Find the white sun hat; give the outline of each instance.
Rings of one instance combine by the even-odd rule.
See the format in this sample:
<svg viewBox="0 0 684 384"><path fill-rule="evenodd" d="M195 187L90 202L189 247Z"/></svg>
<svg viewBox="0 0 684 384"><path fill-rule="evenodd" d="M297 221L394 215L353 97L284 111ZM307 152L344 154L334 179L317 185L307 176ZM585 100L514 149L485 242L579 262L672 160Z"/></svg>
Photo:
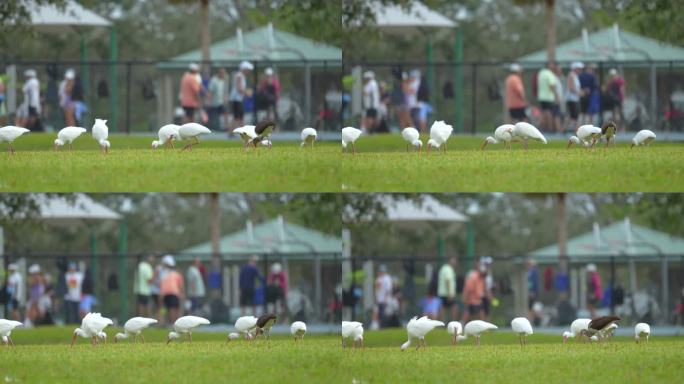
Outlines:
<svg viewBox="0 0 684 384"><path fill-rule="evenodd" d="M239 65L239 69L242 70L253 70L254 68L253 64L248 61L242 61Z"/></svg>

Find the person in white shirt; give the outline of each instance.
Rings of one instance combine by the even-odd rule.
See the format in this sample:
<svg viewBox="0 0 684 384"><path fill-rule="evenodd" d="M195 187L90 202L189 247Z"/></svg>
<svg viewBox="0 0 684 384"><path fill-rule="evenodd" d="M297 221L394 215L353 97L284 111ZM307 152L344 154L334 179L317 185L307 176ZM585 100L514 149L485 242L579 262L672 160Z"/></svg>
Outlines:
<svg viewBox="0 0 684 384"><path fill-rule="evenodd" d="M573 62L571 65L571 69L567 76L567 83L565 96L567 112L569 116L569 126L573 129L576 127L580 109L581 86L579 78L579 74L583 71L584 66L582 62Z"/></svg>
<svg viewBox="0 0 684 384"><path fill-rule="evenodd" d="M150 288L154 278L154 271L152 265L154 262L154 255L150 255L145 259L141 260L138 264L134 279L134 285L133 290L137 300L137 311L138 315L151 318L152 312L150 304L151 289Z"/></svg>
<svg viewBox="0 0 684 384"><path fill-rule="evenodd" d="M385 309L391 298L393 293L393 285L391 276L387 272L387 268L384 264L379 266L378 275L375 281L375 308L372 328L376 329L385 324Z"/></svg>
<svg viewBox="0 0 684 384"><path fill-rule="evenodd" d="M7 281L7 287L9 310L12 314L12 318L17 321L21 321L21 310L25 303L25 289L24 278L18 270L17 264L11 263L8 267L9 275Z"/></svg>
<svg viewBox="0 0 684 384"><path fill-rule="evenodd" d="M442 305L440 308L440 318L446 322L445 312L449 310L450 314L449 320L453 321L457 320L458 310L458 306L456 302L456 294L457 290L456 283L456 274L455 270L457 265L457 260L454 256L440 268L438 275L437 295L441 299Z"/></svg>
<svg viewBox="0 0 684 384"><path fill-rule="evenodd" d="M242 61L239 66L239 70L234 75L232 81L232 88L229 96L229 100L231 103L231 110L233 117L232 129L242 126L244 121L244 97L251 97L251 89L248 88L247 83L247 76L254 68L253 64L248 61Z"/></svg>
<svg viewBox="0 0 684 384"><path fill-rule="evenodd" d="M191 313L194 314L201 308L205 294L205 284L200 270L201 262L199 258L195 258L194 262L188 269L186 273L187 287L187 295L191 303Z"/></svg>
<svg viewBox="0 0 684 384"><path fill-rule="evenodd" d="M64 297L66 309L66 323L69 324L80 323L79 313L79 309L82 291L81 291L83 279L83 274L78 271L76 262L70 262L68 266L68 270L65 276L65 280L67 287L67 292Z"/></svg>
<svg viewBox="0 0 684 384"><path fill-rule="evenodd" d="M27 69L24 73L26 80L22 88L24 100L20 108L20 113L24 117L18 121L17 125L25 127L33 131L40 130L39 117L41 112L40 93L40 83L37 77L37 72L33 69Z"/></svg>
<svg viewBox="0 0 684 384"><path fill-rule="evenodd" d="M372 71L366 71L363 75L364 84L363 93L363 100L364 116L362 124L362 128L368 131L372 131L376 126L379 118L380 98L380 92L378 84Z"/></svg>

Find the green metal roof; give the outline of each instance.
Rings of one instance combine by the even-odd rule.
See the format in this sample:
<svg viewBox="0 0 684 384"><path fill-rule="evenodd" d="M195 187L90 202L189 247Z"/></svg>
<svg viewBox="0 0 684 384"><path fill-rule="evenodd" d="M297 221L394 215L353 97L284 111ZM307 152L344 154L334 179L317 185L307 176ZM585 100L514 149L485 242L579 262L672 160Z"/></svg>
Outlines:
<svg viewBox="0 0 684 384"><path fill-rule="evenodd" d="M340 48L322 43L284 31L273 28L273 49L271 45L268 27L262 27L243 34L243 46L241 50L237 36L210 45L210 56L212 61L228 61L235 62L244 60L255 61L266 61L276 63L281 62L285 64L297 62L297 65L302 66L304 61L309 61L313 65L321 66L323 61L330 61L327 65L341 65L342 57L342 52ZM189 62L201 62L201 50L197 49L174 57L158 65L162 68L185 68Z"/></svg>
<svg viewBox="0 0 684 384"><path fill-rule="evenodd" d="M684 239L635 224L627 224L625 220L600 228L598 237L594 231L584 233L567 240L567 254L571 261L596 261L607 260L611 256L631 256L641 260L659 260L660 255L673 256L679 256L684 255ZM558 259L559 250L557 243L528 253L529 256L542 263L555 263ZM631 246L628 235L628 228L631 228Z"/></svg>
<svg viewBox="0 0 684 384"><path fill-rule="evenodd" d="M329 255L342 253L342 239L302 226L285 222L281 225L278 218L253 226L251 240L247 228L225 236L220 239L220 253L227 257L249 255L253 254L296 255L300 256L318 254ZM178 260L191 259L193 254L209 256L212 252L210 242L205 242L181 251Z"/></svg>
<svg viewBox="0 0 684 384"><path fill-rule="evenodd" d="M650 38L624 30L618 31L620 50L616 50L615 28L611 27L588 34L589 50L585 52L582 36L556 46L556 60L565 62L574 61L600 62L607 61L624 62L667 61L684 60L684 48L672 45ZM523 62L544 62L548 59L545 49L521 57L517 60Z"/></svg>

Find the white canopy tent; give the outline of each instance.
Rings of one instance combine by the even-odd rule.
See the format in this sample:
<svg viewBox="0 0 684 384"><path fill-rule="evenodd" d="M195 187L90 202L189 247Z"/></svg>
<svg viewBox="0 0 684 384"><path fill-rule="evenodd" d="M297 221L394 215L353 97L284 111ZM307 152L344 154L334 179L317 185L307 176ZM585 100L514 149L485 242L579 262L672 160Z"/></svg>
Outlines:
<svg viewBox="0 0 684 384"><path fill-rule="evenodd" d="M383 5L379 2L373 2L372 7L375 17L375 25L379 27L393 29L401 29L405 31L409 31L418 28L455 28L458 24L439 13L429 8L419 1L415 1L404 8L397 5Z"/></svg>
<svg viewBox="0 0 684 384"><path fill-rule="evenodd" d="M112 25L110 21L83 7L79 3L69 0L63 9L51 4L36 6L32 6L30 16L32 26L43 32L60 33L70 29L82 27L103 27L107 28Z"/></svg>

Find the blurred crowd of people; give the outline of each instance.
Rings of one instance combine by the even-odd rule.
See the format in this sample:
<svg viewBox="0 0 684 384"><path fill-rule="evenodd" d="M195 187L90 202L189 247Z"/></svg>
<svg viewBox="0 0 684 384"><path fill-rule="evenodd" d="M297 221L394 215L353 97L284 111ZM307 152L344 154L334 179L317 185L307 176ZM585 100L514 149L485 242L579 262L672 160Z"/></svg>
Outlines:
<svg viewBox="0 0 684 384"><path fill-rule="evenodd" d="M230 131L245 124L245 114L252 114L250 121L256 121L256 114L260 111L264 111L267 119L278 120L277 108L281 90L280 81L273 68L269 67L265 68L256 86L249 84L254 66L250 61L242 61L235 72L229 74L226 68L219 67L213 70L210 76L201 74L199 64L191 63L181 78L180 85L179 99L182 110L182 123L195 122L206 124L213 130L223 130Z"/></svg>
<svg viewBox="0 0 684 384"><path fill-rule="evenodd" d="M361 128L368 133L388 132L391 119L396 119L400 129L412 126L423 132L427 132L428 115L433 111L429 101L429 92L428 83L422 79L420 70L416 69L407 72L396 68L393 72L394 79L391 84L383 81L378 82L374 71L367 71L363 73L363 116L361 124Z"/></svg>
<svg viewBox="0 0 684 384"><path fill-rule="evenodd" d="M544 131L557 133L574 132L578 125L598 123L598 115L602 111L611 113L613 121L624 131L624 118L623 105L626 89L626 81L616 68L610 68L607 81L601 86L596 71L598 67L594 62L588 65L578 61L572 63L565 74L562 67L554 62L549 62L531 78L531 99L527 95L523 79L523 68L517 63L510 65L510 72L505 81L505 103L508 113L507 120L512 123L523 121L538 120L539 127ZM537 99L537 107L533 108L531 100Z"/></svg>

